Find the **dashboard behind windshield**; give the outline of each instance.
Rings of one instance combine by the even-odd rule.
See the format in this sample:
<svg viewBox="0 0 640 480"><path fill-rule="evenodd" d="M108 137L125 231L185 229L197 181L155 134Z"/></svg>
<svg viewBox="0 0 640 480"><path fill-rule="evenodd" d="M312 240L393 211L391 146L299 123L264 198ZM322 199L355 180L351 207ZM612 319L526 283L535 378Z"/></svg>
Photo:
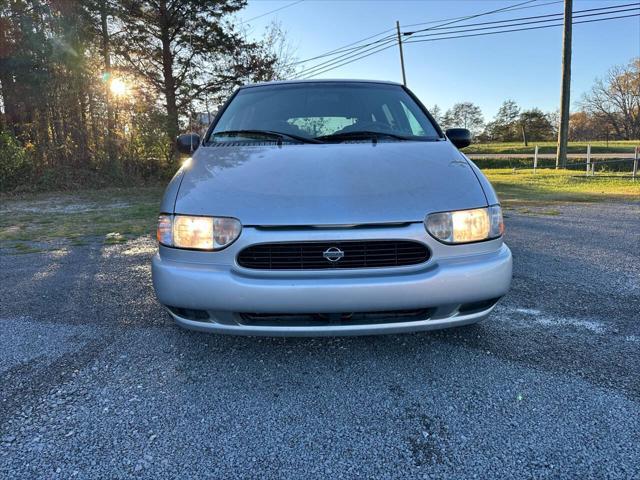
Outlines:
<svg viewBox="0 0 640 480"><path fill-rule="evenodd" d="M348 134L352 132L375 132L391 134L418 140L434 140L440 138L437 129L413 98L399 85L371 83L341 83L319 82L315 83L283 84L244 88L238 91L223 113L207 141L220 142L238 139L236 134L230 139L221 132L260 131L277 132L307 138L314 138ZM255 135L246 135L248 140L259 140Z"/></svg>

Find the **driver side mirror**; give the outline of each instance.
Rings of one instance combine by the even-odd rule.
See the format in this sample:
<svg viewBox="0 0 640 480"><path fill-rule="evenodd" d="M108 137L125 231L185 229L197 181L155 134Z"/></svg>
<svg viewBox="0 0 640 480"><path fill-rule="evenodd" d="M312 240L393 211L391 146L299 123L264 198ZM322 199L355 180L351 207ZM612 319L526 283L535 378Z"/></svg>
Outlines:
<svg viewBox="0 0 640 480"><path fill-rule="evenodd" d="M176 142L177 150L181 153L189 155L193 153L197 149L199 145L201 140L199 135L195 133L190 133L188 134L182 134L177 137Z"/></svg>
<svg viewBox="0 0 640 480"><path fill-rule="evenodd" d="M447 137L456 147L460 149L468 146L472 143L471 139L472 139L471 133L468 129L460 128L451 128L447 129L445 133Z"/></svg>

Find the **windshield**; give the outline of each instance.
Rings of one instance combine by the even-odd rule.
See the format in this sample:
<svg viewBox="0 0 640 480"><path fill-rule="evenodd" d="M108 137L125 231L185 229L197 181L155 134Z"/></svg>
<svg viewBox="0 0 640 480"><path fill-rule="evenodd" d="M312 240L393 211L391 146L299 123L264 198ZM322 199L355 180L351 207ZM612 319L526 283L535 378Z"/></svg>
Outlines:
<svg viewBox="0 0 640 480"><path fill-rule="evenodd" d="M439 138L436 128L422 110L405 90L398 85L370 83L318 83L283 84L240 89L218 121L208 141L213 142L237 141L238 137L250 141L272 140L275 132L284 135L280 140L294 142L304 139L319 139L323 141L342 141L375 137L384 140L434 140Z"/></svg>

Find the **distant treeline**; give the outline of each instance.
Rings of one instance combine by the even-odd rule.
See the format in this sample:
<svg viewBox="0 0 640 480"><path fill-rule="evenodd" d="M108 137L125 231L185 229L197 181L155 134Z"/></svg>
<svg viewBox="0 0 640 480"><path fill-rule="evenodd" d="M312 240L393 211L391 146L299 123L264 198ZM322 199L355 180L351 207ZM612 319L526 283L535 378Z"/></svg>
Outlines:
<svg viewBox="0 0 640 480"><path fill-rule="evenodd" d="M570 116L569 141L624 140L640 139L640 58L635 58L626 66L617 66L612 68L603 79L597 79L591 90L576 102L579 109ZM470 102L458 103L444 113L436 104L430 111L444 128L461 127L471 129L478 142L510 142L521 141L525 144L538 141L556 140L559 117L558 112L543 112L536 108L523 111L514 100L506 100L501 106L494 119L486 123L480 108Z"/></svg>

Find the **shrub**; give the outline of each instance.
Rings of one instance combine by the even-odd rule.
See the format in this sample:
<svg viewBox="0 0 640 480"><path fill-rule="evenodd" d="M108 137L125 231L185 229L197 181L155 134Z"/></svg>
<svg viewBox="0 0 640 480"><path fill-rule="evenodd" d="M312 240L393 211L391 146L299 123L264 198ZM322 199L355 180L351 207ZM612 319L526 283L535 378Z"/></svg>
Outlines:
<svg viewBox="0 0 640 480"><path fill-rule="evenodd" d="M30 177L31 171L31 163L28 155L26 151L12 135L4 131L0 131L0 191L7 191L27 182Z"/></svg>

